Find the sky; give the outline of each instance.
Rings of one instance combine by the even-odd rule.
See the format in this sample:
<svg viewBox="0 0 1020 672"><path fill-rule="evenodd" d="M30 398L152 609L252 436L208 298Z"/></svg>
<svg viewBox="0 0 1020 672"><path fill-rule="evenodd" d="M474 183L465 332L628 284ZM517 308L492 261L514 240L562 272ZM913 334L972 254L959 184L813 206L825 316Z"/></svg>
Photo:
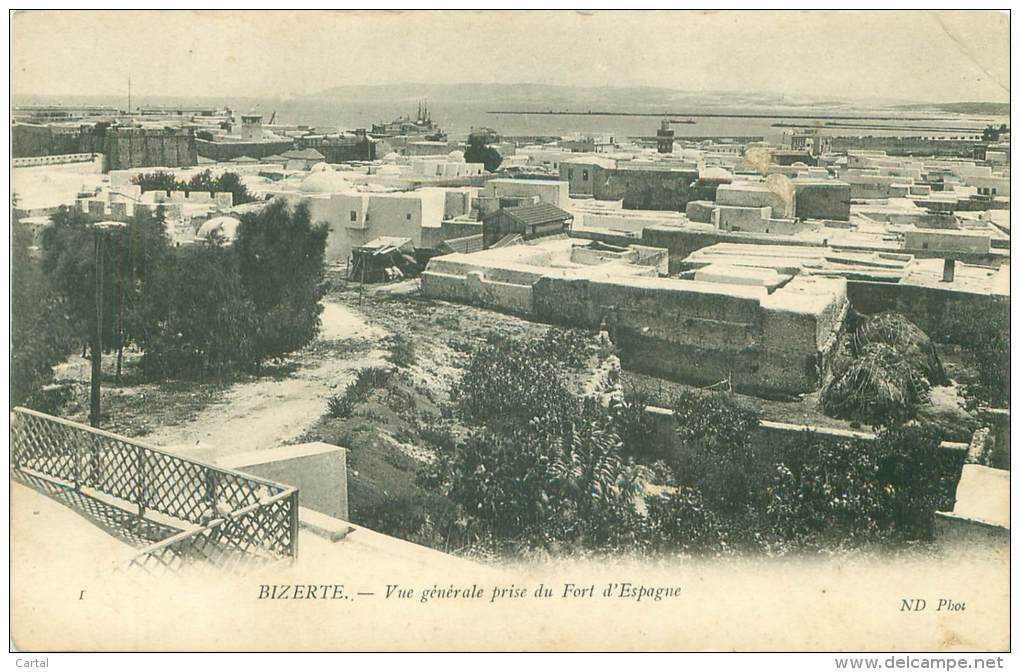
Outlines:
<svg viewBox="0 0 1020 672"><path fill-rule="evenodd" d="M451 83L531 83L594 86L659 86L686 91L738 91L841 98L881 98L940 102L944 101L1009 101L1009 17L1001 12L583 12L572 11L464 12L395 11L327 12L165 11L29 11L16 14L12 23L12 95L123 95L129 73L133 92L141 96L237 96L274 97L309 94L345 84Z"/></svg>

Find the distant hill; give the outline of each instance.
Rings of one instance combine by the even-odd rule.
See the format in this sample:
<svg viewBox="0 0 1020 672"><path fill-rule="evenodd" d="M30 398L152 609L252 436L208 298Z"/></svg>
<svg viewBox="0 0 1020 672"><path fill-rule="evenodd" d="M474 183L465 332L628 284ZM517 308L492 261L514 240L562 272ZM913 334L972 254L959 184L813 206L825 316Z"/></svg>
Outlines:
<svg viewBox="0 0 1020 672"><path fill-rule="evenodd" d="M409 84L354 85L334 87L300 97L308 99L329 100L357 100L396 101L426 98L437 103L454 102L461 104L483 104L493 109L507 109L516 106L582 109L589 105L603 109L632 108L636 106L666 109L692 105L706 106L725 105L756 106L803 105L810 102L774 94L719 92L689 92L654 86L602 87L555 85L528 83L513 84L475 83L451 84Z"/></svg>
<svg viewBox="0 0 1020 672"><path fill-rule="evenodd" d="M1008 116L1010 112L1010 103L976 102L957 102L955 103L939 103L904 105L897 106L903 109L932 109L947 112L963 114L972 114L984 116Z"/></svg>

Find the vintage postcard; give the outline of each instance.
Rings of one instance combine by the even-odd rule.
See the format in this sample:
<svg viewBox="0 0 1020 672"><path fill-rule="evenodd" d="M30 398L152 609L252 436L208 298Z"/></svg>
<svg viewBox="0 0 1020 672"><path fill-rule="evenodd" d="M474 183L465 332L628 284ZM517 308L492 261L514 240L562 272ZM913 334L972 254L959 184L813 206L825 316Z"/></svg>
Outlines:
<svg viewBox="0 0 1020 672"><path fill-rule="evenodd" d="M1010 649L1010 14L1002 11L27 11L10 14L10 642L20 667L48 667L47 652L194 651L567 651L826 652L835 667L1000 669Z"/></svg>

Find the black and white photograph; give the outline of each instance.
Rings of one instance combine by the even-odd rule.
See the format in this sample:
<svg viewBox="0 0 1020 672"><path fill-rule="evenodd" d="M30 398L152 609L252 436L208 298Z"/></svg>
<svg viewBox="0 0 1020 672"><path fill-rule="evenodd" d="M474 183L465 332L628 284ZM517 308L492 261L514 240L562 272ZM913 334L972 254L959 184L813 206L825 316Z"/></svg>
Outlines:
<svg viewBox="0 0 1020 672"><path fill-rule="evenodd" d="M960 669L1002 669L1010 647L1010 15L1008 10L47 10L10 10L9 237L10 652L19 667L48 667L47 652L816 652L831 656L774 669L933 669L950 653Z"/></svg>

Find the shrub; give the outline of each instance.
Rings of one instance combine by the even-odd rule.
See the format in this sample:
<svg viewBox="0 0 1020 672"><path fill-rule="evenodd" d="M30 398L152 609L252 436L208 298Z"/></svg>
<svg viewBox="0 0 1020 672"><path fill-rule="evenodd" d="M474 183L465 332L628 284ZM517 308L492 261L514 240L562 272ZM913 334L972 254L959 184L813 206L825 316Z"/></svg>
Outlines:
<svg viewBox="0 0 1020 672"><path fill-rule="evenodd" d="M754 451L753 436L760 424L758 412L740 404L732 394L721 392L697 392L688 390L676 396L672 402L679 459L674 462L674 473L677 484L695 487L716 511L732 515L745 515L747 507L754 505L760 499L763 488L759 461L762 457Z"/></svg>
<svg viewBox="0 0 1020 672"><path fill-rule="evenodd" d="M391 363L400 368L405 368L413 365L417 361L414 344L411 340L402 334L395 334L388 339L387 348L389 352L388 359Z"/></svg>
<svg viewBox="0 0 1020 672"><path fill-rule="evenodd" d="M358 371L353 382L349 384L343 393L331 395L327 401L327 414L333 418L347 418L351 416L357 404L364 402L375 389L387 387L392 377L392 370L381 367L366 367Z"/></svg>
<svg viewBox="0 0 1020 672"><path fill-rule="evenodd" d="M640 527L635 501L651 474L624 456L612 415L595 400L575 398L566 387L561 366L562 352L543 339L538 343L495 337L476 352L455 392L460 416L476 426L463 441L452 441L420 475L421 484L436 490L456 504L468 530L491 545L487 549L549 549L567 545L573 549L627 548L639 541Z"/></svg>
<svg viewBox="0 0 1020 672"><path fill-rule="evenodd" d="M326 229L323 225L313 225L307 208L303 205L290 210L284 201L277 200L258 212L243 215L233 247L241 282L247 294L252 299L259 328L255 335L255 346L260 357L264 359L280 357L309 343L318 332L320 321Z"/></svg>
<svg viewBox="0 0 1020 672"><path fill-rule="evenodd" d="M764 515L769 534L783 541L817 546L823 541L841 544L877 540L882 515L885 492L879 477L880 464L877 451L871 446L849 443L834 444L816 441L812 434L804 432L801 439L788 450L773 471Z"/></svg>
<svg viewBox="0 0 1020 672"><path fill-rule="evenodd" d="M883 430L874 445L879 464L878 478L886 495L879 524L886 527L895 538L928 540L934 537L934 513L945 498L944 487L940 482L940 475L944 473L943 456L940 447L941 437L928 427L912 424Z"/></svg>
<svg viewBox="0 0 1020 672"><path fill-rule="evenodd" d="M493 336L490 343L475 351L462 378L452 391L462 417L471 423L495 426L526 423L537 417L565 412L572 402L556 360L547 353L541 354L521 341Z"/></svg>
<svg viewBox="0 0 1020 672"><path fill-rule="evenodd" d="M81 344L71 319L67 316L59 294L31 251L31 234L16 221L12 223L10 286L10 406L27 405L43 411L51 412L60 405L60 394L48 394L42 388L53 379L52 367L62 361L75 346Z"/></svg>
<svg viewBox="0 0 1020 672"><path fill-rule="evenodd" d="M346 394L335 394L330 396L327 403L327 412L329 417L346 419L352 415L356 401L350 395Z"/></svg>
<svg viewBox="0 0 1020 672"><path fill-rule="evenodd" d="M146 314L143 323L152 327L141 329L140 343L144 350L142 366L146 374L153 377L164 378L212 373L222 378L234 371L251 369L260 361L253 337L256 331L253 305L244 292L232 255L227 249L208 246L197 246L173 255L157 269L144 303Z"/></svg>
<svg viewBox="0 0 1020 672"><path fill-rule="evenodd" d="M650 547L659 551L691 553L717 553L726 549L725 534L722 523L705 502L699 490L689 487L682 487L646 498L646 533Z"/></svg>
<svg viewBox="0 0 1020 672"><path fill-rule="evenodd" d="M576 329L565 330L553 327L539 340L534 342L529 349L534 355L548 357L573 370L579 370L589 363L596 349L595 343L590 332Z"/></svg>
<svg viewBox="0 0 1020 672"><path fill-rule="evenodd" d="M622 400L613 397L610 401L609 410L613 418L613 423L623 443L624 452L631 455L637 455L646 451L655 434L655 428L654 419L648 414L647 409L649 405L650 395L641 388L632 385L625 388Z"/></svg>
<svg viewBox="0 0 1020 672"><path fill-rule="evenodd" d="M966 319L951 313L945 321L944 329L956 336L955 340L963 345L963 362L974 370L975 380L966 383L966 393L980 405L995 407L1009 406L1010 398L1010 328L1008 311L987 310L980 320Z"/></svg>
<svg viewBox="0 0 1020 672"><path fill-rule="evenodd" d="M456 446L457 440L455 435L451 429L449 421L441 419L435 422L429 422L418 427L418 432L419 436L424 443L441 452L448 452L454 450Z"/></svg>

